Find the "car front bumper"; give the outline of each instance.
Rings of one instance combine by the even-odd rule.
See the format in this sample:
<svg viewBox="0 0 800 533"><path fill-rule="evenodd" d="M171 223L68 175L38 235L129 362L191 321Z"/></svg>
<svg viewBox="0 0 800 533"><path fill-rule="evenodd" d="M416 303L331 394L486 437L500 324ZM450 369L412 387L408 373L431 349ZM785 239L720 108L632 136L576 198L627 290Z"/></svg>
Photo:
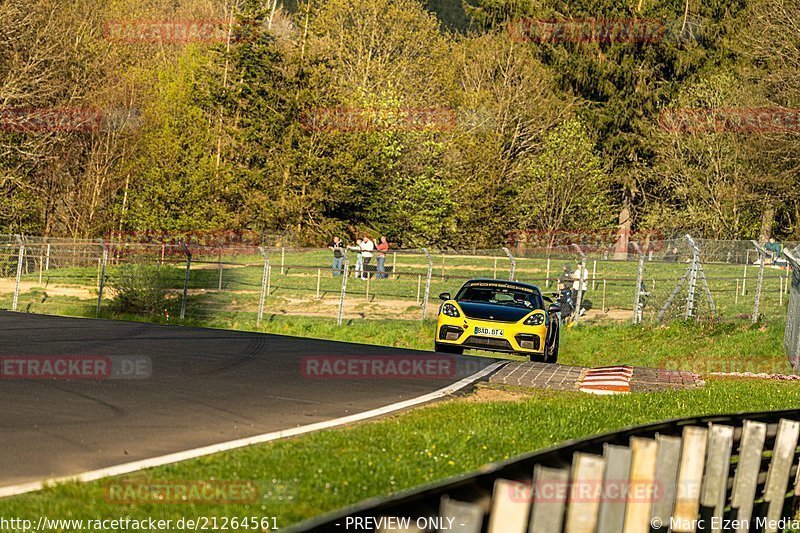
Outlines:
<svg viewBox="0 0 800 533"><path fill-rule="evenodd" d="M512 353L544 354L547 329L545 324L538 326L526 326L519 323L512 323L483 320L462 317L451 317L444 315L439 315L435 337L437 343L463 347L464 348ZM502 329L502 335L497 331ZM486 334L487 330L493 334Z"/></svg>

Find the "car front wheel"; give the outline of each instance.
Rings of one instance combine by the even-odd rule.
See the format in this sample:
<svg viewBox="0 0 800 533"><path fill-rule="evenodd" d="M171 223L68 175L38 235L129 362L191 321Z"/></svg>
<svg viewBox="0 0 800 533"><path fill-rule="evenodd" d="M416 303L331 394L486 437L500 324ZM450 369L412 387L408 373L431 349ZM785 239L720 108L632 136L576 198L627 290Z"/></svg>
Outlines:
<svg viewBox="0 0 800 533"><path fill-rule="evenodd" d="M551 341L546 347L545 354L546 352L545 362L553 364L557 362L558 358L559 348L559 343L560 331L556 329L555 333L552 337Z"/></svg>

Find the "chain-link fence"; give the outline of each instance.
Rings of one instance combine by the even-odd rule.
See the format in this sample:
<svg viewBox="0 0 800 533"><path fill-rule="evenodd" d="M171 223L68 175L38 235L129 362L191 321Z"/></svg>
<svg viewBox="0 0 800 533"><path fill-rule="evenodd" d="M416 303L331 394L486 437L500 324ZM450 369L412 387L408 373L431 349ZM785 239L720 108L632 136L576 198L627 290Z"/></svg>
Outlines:
<svg viewBox="0 0 800 533"><path fill-rule="evenodd" d="M797 373L800 369L800 246L798 246L792 251L785 251L784 254L793 270L790 285L790 300L787 312L787 318L785 338L785 346L786 352L793 369Z"/></svg>
<svg viewBox="0 0 800 533"><path fill-rule="evenodd" d="M585 323L604 321L655 323L674 320L783 321L792 284L790 263L749 241L693 240L687 236L682 239L636 242L621 251L613 241L535 247L523 246L485 250L392 249L360 255L355 247L347 247L338 259L330 249L261 247L250 244L228 245L83 241L13 237L0 240L0 307L22 311L83 316L118 315L161 316L165 320L191 319L200 322L257 323L281 316L299 316L335 319L339 323L361 319L424 319L436 316L439 293L455 293L465 281L474 278L513 279L538 285L544 294L557 299L563 289L580 300L578 320ZM583 282L574 280L583 271Z"/></svg>

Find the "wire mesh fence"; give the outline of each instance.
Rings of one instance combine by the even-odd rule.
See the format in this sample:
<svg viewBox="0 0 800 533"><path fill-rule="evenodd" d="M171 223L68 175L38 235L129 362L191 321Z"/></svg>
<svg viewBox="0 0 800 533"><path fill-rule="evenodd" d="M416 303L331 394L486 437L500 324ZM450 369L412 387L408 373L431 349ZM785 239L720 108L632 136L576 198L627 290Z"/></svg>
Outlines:
<svg viewBox="0 0 800 533"><path fill-rule="evenodd" d="M90 316L104 314L162 316L165 320L190 319L199 321L218 320L258 322L280 316L302 316L335 319L340 323L351 320L393 318L415 320L436 317L439 293L455 293L465 281L475 278L511 279L538 285L544 294L556 298L561 290L581 289L581 322L612 321L652 323L688 319L698 320L783 321L793 292L791 263L784 259L764 255L752 241L719 241L680 239L633 243L621 251L614 241L474 250L393 249L362 254L354 247L345 248L338 259L330 249L261 247L251 244L189 244L170 242L83 241L16 237L0 240L0 307L28 312ZM582 283L574 278L582 271L585 277Z"/></svg>
<svg viewBox="0 0 800 533"><path fill-rule="evenodd" d="M790 301L788 306L785 339L785 346L786 352L793 369L797 373L800 368L800 244L793 251L785 252L785 256L793 270L793 272L790 282Z"/></svg>

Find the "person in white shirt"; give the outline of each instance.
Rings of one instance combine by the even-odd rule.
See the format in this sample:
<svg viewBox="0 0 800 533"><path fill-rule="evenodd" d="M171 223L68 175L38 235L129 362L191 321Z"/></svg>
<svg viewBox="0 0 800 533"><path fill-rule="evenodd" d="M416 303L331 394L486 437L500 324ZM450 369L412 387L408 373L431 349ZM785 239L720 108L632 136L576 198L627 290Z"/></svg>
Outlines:
<svg viewBox="0 0 800 533"><path fill-rule="evenodd" d="M361 253L363 260L363 279L367 279L369 276L368 271L368 267L372 257L375 247L374 243L368 235L365 235L361 241L360 245Z"/></svg>
<svg viewBox="0 0 800 533"><path fill-rule="evenodd" d="M357 252L357 259L355 267L355 277L361 277L363 268L363 261L361 245L363 241L359 238L353 246L348 246L348 250Z"/></svg>
<svg viewBox="0 0 800 533"><path fill-rule="evenodd" d="M579 294L582 308L583 306L583 297L588 287L588 275L589 277L588 269L583 265L579 263L578 267L572 275L573 279L572 292L573 301L577 306ZM583 309L577 311L582 314Z"/></svg>

